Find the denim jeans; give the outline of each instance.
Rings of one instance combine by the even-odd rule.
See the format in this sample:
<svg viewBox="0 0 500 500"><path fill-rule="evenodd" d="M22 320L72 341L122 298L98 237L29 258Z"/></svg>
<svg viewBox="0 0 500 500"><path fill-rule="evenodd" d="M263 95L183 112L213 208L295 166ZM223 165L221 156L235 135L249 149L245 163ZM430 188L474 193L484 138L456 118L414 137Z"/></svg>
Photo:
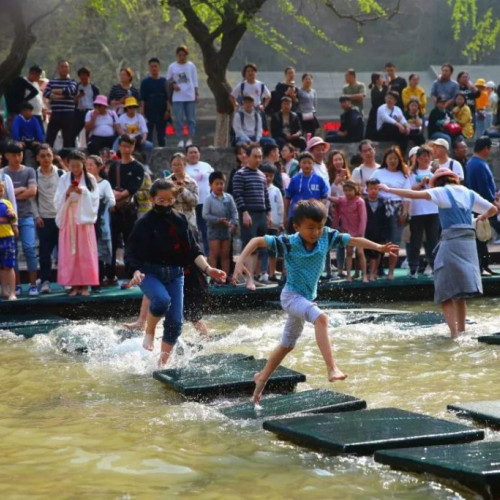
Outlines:
<svg viewBox="0 0 500 500"><path fill-rule="evenodd" d="M21 242L23 253L26 259L28 271L36 271L38 268L37 264L36 245L36 240L35 221L33 216L26 217L23 217L18 219L19 239ZM18 258L17 245L16 246L16 266L18 262Z"/></svg>
<svg viewBox="0 0 500 500"><path fill-rule="evenodd" d="M58 243L58 238L59 230L53 218L43 218L44 226L42 227L37 227L38 238L39 240L39 252L40 274L40 278L42 282L47 281L51 281L52 254Z"/></svg>
<svg viewBox="0 0 500 500"><path fill-rule="evenodd" d="M207 256L209 255L209 246L207 234L207 224L205 220L202 215L203 204L197 204L196 209L196 220L198 229L202 237L204 254Z"/></svg>
<svg viewBox="0 0 500 500"><path fill-rule="evenodd" d="M151 302L149 311L153 316L160 317L165 315L163 326L163 341L174 346L182 331L183 313L183 291L184 277L183 268L178 266L173 266L152 264L144 266L143 270L145 277L140 287L144 294L149 298Z"/></svg>
<svg viewBox="0 0 500 500"><path fill-rule="evenodd" d="M191 138L195 137L196 121L196 105L195 101L176 101L171 103L174 117L174 124L177 138L179 141L183 139L183 128L184 118L187 123L189 136Z"/></svg>

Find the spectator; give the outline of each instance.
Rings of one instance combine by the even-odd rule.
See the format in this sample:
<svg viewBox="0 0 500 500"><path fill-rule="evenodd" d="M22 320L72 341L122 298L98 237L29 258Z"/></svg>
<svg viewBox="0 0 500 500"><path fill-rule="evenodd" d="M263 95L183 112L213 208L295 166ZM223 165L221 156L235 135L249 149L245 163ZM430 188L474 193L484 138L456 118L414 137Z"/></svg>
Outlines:
<svg viewBox="0 0 500 500"><path fill-rule="evenodd" d="M35 225L33 205L33 199L36 195L37 190L35 170L22 164L23 156L23 151L22 147L19 143L13 142L6 147L5 154L8 163L2 172L11 178L15 193L17 209L19 237L27 264L29 284L30 283L28 294L31 296L37 296L39 292L36 285L37 273L36 242ZM20 284L19 273L16 267L16 295L20 295L22 291ZM17 255L17 245L16 248L16 262L18 262Z"/></svg>
<svg viewBox="0 0 500 500"><path fill-rule="evenodd" d="M56 167L53 163L54 156L52 150L48 144L42 144L38 150L37 161L40 165L36 171L36 180L38 188L34 206L34 213L39 243L39 254L40 276L41 285L40 289L40 293L44 294L51 293L51 289L52 255L58 244L59 232L56 222L56 216L57 212L54 201L60 177L64 174L64 171Z"/></svg>
<svg viewBox="0 0 500 500"><path fill-rule="evenodd" d="M494 116L496 115L499 100L496 91L496 84L492 81L488 81L486 84L486 91L488 95L488 103L485 109L485 119L484 124L486 132L492 127L493 123Z"/></svg>
<svg viewBox="0 0 500 500"><path fill-rule="evenodd" d="M360 185L364 189L366 185L366 181L371 178L374 171L380 167L380 166L375 159L376 150L371 140L367 139L361 141L358 147L359 152L362 158L362 164L354 169L352 173L352 180Z"/></svg>
<svg viewBox="0 0 500 500"><path fill-rule="evenodd" d="M206 222L202 215L204 200L210 195L209 176L214 170L210 164L200 160L201 156L199 148L197 145L193 145L185 147L186 160L187 158L186 173L195 180L198 186L199 193L198 202L196 206L196 225L201 234L203 242L203 246L205 255L208 255L209 251Z"/></svg>
<svg viewBox="0 0 500 500"><path fill-rule="evenodd" d="M453 66L449 63L446 63L441 66L441 72L437 79L433 83L431 89L431 97L434 103L437 103L438 98L444 98L445 108L451 108L454 102L455 97L459 89L459 86L457 82L451 78L454 70Z"/></svg>
<svg viewBox="0 0 500 500"><path fill-rule="evenodd" d="M235 155L236 165L231 171L227 183L227 187L226 191L233 196L233 179L236 172L242 167L247 165L248 161L247 148L244 144L238 144L235 148Z"/></svg>
<svg viewBox="0 0 500 500"><path fill-rule="evenodd" d="M439 138L429 142L429 145L432 147L433 155L435 161L433 167L434 172L437 168L445 168L451 170L455 174L463 181L464 177L464 172L460 163L457 161L449 158L448 154L449 148L449 144L444 138Z"/></svg>
<svg viewBox="0 0 500 500"><path fill-rule="evenodd" d="M397 75L396 72L396 66L392 62L388 62L385 66L385 72L387 76L386 80L387 88L387 92L391 91L397 93L397 99L395 104L401 109L403 109L402 94L403 89L407 88L407 82L404 78Z"/></svg>
<svg viewBox="0 0 500 500"><path fill-rule="evenodd" d="M88 154L97 155L102 148L112 148L115 140L115 135L122 135L122 129L118 121L118 117L114 111L108 109L108 101L106 95L98 95L94 101L94 110L88 111L85 117L85 128L89 136L89 141L87 145Z"/></svg>
<svg viewBox="0 0 500 500"><path fill-rule="evenodd" d="M409 132L408 139L418 146L425 142L423 131L424 125L424 118L422 113L420 109L420 103L416 98L412 98L408 106L408 110L404 113L408 126Z"/></svg>
<svg viewBox="0 0 500 500"><path fill-rule="evenodd" d="M284 166L284 170L291 180L291 178L298 173L299 169L298 162L296 158L296 151L292 144L285 144L281 149L280 154Z"/></svg>
<svg viewBox="0 0 500 500"><path fill-rule="evenodd" d="M299 90L295 85L295 77L296 75L295 68L291 67L287 67L284 71L284 81L277 83L275 90L271 93L272 95L270 103L268 106L268 110L273 114L279 111L281 106L281 99L286 96L290 98L292 102L292 110L295 112L298 104L298 94Z"/></svg>
<svg viewBox="0 0 500 500"><path fill-rule="evenodd" d="M198 203L199 195L199 190L196 181L186 173L186 158L183 153L175 153L172 157L170 164L172 174L166 179L172 181L176 187L176 194L175 198L174 209L185 215L189 224L196 227L196 207Z"/></svg>
<svg viewBox="0 0 500 500"><path fill-rule="evenodd" d="M113 85L109 94L109 101L111 106L119 117L124 113L124 105L127 97L133 97L137 100L139 100L139 92L132 84L134 73L131 68L125 67L120 70L119 77L120 80L118 84Z"/></svg>
<svg viewBox="0 0 500 500"><path fill-rule="evenodd" d="M62 134L64 148L74 148L74 121L75 99L77 91L77 82L70 77L70 63L64 59L58 62L58 77L50 80L47 84L43 94L45 98L49 99L51 111L50 118L46 134L46 141L52 148L59 130Z"/></svg>
<svg viewBox="0 0 500 500"><path fill-rule="evenodd" d="M392 90L386 93L385 100L386 104L379 107L377 113L377 127L378 137L380 141L393 142L397 143L403 151L406 151L408 141L409 127L401 109L396 104L398 100L398 94Z"/></svg>
<svg viewBox="0 0 500 500"><path fill-rule="evenodd" d="M38 146L43 142L44 138L43 130L38 120L33 115L33 105L28 102L24 102L21 106L20 114L15 117L12 124L12 139L20 143L26 152L26 149L30 150L33 155L36 155Z"/></svg>
<svg viewBox="0 0 500 500"><path fill-rule="evenodd" d="M54 201L57 212L56 223L59 228L58 261L58 275L57 280L60 285L72 287L68 295L72 297L78 295L89 296L88 286L99 286L98 260L96 239L94 225L97 218L99 205L99 192L95 178L86 171L85 165L86 157L82 152L75 150L69 156L69 162L70 172L65 173L61 178L58 184Z"/></svg>
<svg viewBox="0 0 500 500"><path fill-rule="evenodd" d="M6 123L10 126L14 117L20 113L22 104L33 99L38 96L39 91L37 86L33 85L31 78L36 78L35 77L35 71L28 73L29 78L24 78L19 75L14 78L6 90L4 95L8 118Z"/></svg>
<svg viewBox="0 0 500 500"><path fill-rule="evenodd" d="M444 97L438 97L435 108L430 112L428 123L428 136L430 140L432 140L440 138L445 140L450 146L453 141L448 129L446 127L447 124L453 121L451 113L446 107L446 101Z"/></svg>
<svg viewBox="0 0 500 500"><path fill-rule="evenodd" d="M255 109L254 98L252 95L245 95L243 98L243 104L241 108L235 111L233 118L233 128L235 136L235 143L238 144L244 143L247 147L250 145L257 145L262 137L262 121L261 114Z"/></svg>
<svg viewBox="0 0 500 500"><path fill-rule="evenodd" d="M46 106L43 99L43 93L39 83L42 72L42 69L38 65L34 65L29 68L28 73L26 80L39 92L30 99L27 99L30 93L30 90L26 90L27 94L25 100L25 101L30 103L33 107L33 116L38 120L43 132L44 119L44 115L46 112Z"/></svg>
<svg viewBox="0 0 500 500"><path fill-rule="evenodd" d="M313 169L315 173L322 177L324 181L327 186L329 185L329 177L328 172L326 166L324 162L324 158L326 154L330 148L330 144L326 143L321 137L315 136L308 141L306 150L312 154L314 159L314 164Z"/></svg>
<svg viewBox="0 0 500 500"><path fill-rule="evenodd" d="M327 168L329 176L330 191L332 197L338 197L343 195L343 186L344 182L351 179L351 174L348 162L344 151L340 150L331 150L328 156L327 164Z"/></svg>
<svg viewBox="0 0 500 500"><path fill-rule="evenodd" d="M465 169L468 159L468 148L467 143L463 140L458 140L453 143L453 158L460 163L465 173L467 173Z"/></svg>
<svg viewBox="0 0 500 500"><path fill-rule="evenodd" d="M273 167L274 176L273 183L282 193L284 192L283 187L283 182L281 174L281 170L279 162L280 158L280 153L278 145L275 143L268 143L263 145L262 149L263 155L263 159L261 165L269 165Z"/></svg>
<svg viewBox="0 0 500 500"><path fill-rule="evenodd" d="M135 139L135 151L140 152L144 150L149 153L152 150L153 146L151 142L147 140L148 132L148 128L145 119L139 112L139 103L135 97L126 97L123 107L125 112L118 117L118 123L123 133L126 133ZM118 146L118 137L112 147L112 149L116 151Z"/></svg>
<svg viewBox="0 0 500 500"><path fill-rule="evenodd" d="M385 95L387 91L387 87L384 83L381 73L371 73L371 82L369 85L371 100L371 106L368 118L365 135L367 139L376 140L377 136L376 125L378 108L385 103Z"/></svg>
<svg viewBox="0 0 500 500"><path fill-rule="evenodd" d="M340 130L329 132L326 137L327 142L338 143L360 142L363 138L364 130L363 116L358 109L352 106L351 96L344 95L339 98L340 105L343 111L340 117Z"/></svg>
<svg viewBox="0 0 500 500"><path fill-rule="evenodd" d="M148 125L148 140L153 143L153 136L155 129L159 148L165 146L165 134L166 122L168 115L168 87L166 78L160 76L160 62L158 58L154 57L148 60L149 75L141 81L140 96L141 112L146 118Z"/></svg>
<svg viewBox="0 0 500 500"><path fill-rule="evenodd" d="M306 142L302 134L300 120L297 114L292 111L293 100L288 96L283 96L281 99L281 109L271 117L271 135L280 148L287 142L292 144L301 150L304 150L306 146Z"/></svg>
<svg viewBox="0 0 500 500"><path fill-rule="evenodd" d="M482 78L478 78L475 83L475 87L478 89L479 94L475 101L476 114L475 115L475 128L476 138L481 137L484 133L486 129L485 123L486 117L486 110L489 104L489 97L488 93L486 89L486 81Z"/></svg>
<svg viewBox="0 0 500 500"><path fill-rule="evenodd" d="M15 237L18 232L17 219L17 215L10 201L4 198L6 189L5 182L0 180L0 283L2 290L2 298L9 300L17 300L15 292L16 284L15 272L16 262Z"/></svg>
<svg viewBox="0 0 500 500"><path fill-rule="evenodd" d="M90 81L90 69L83 67L78 70L77 74L81 81L77 85L77 92L75 98L76 107L75 111L74 124L75 127L74 134L75 141L77 139L81 131L85 126L85 119L88 112L94 108L94 102L100 93L98 88Z"/></svg>
<svg viewBox="0 0 500 500"><path fill-rule="evenodd" d="M298 107L297 109L301 122L302 129L307 139L307 134L314 135L319 127L319 123L316 117L317 101L316 91L312 88L313 80L312 74L308 73L304 73L302 76L302 86L298 91Z"/></svg>
<svg viewBox="0 0 500 500"><path fill-rule="evenodd" d="M2 168L0 171L0 181L5 184L4 189L4 193L3 198L10 202L16 215L18 214L17 208L16 195L13 183L11 178L8 175L7 176ZM0 165L4 164L3 163L3 155L2 157L3 147L0 150Z"/></svg>
<svg viewBox="0 0 500 500"><path fill-rule="evenodd" d="M473 118L475 117L475 108L476 98L479 98L480 92L476 87L470 80L470 77L468 73L464 71L460 71L457 76L457 82L459 85L459 91L463 93L466 99L466 103L469 107Z"/></svg>
<svg viewBox="0 0 500 500"><path fill-rule="evenodd" d="M421 114L424 115L426 114L426 106L427 100L426 96L425 91L419 84L419 74L410 74L409 79L409 86L403 89L402 93L403 111L408 111L409 104L412 100L416 99L419 104Z"/></svg>
<svg viewBox="0 0 500 500"><path fill-rule="evenodd" d="M166 77L171 91L172 108L176 133L178 141L177 147L181 148L185 146L190 146L195 135L196 125L196 104L199 98L198 82L198 78L196 66L192 62L187 60L189 53L188 48L184 45L176 47L176 62L171 63L168 68ZM185 145L183 138L183 125L184 119L187 123L188 127L188 137Z"/></svg>
<svg viewBox="0 0 500 500"><path fill-rule="evenodd" d="M461 126L461 132L464 137L470 140L474 135L473 119L471 111L467 104L466 97L462 92L458 92L455 98L455 106L452 110L452 114L457 123ZM437 212L437 206L436 209Z"/></svg>
<svg viewBox="0 0 500 500"><path fill-rule="evenodd" d="M113 285L117 284L118 280L116 276L116 253L120 237L126 243L137 218L138 207L134 196L141 187L144 179L144 169L141 163L135 160L132 155L134 150L134 139L128 135L124 134L119 138L119 151L121 159L115 162L111 163L108 173L108 180L113 190L116 202L115 206L111 212L112 249L111 264L107 266L105 271L106 275L103 284L106 285Z"/></svg>
<svg viewBox="0 0 500 500"><path fill-rule="evenodd" d="M346 84L343 88L342 92L344 96L349 96L352 104L353 108L357 109L363 118L363 109L364 99L366 95L366 91L365 84L357 81L356 77L356 73L354 69L348 69L345 74L345 80Z"/></svg>
<svg viewBox="0 0 500 500"><path fill-rule="evenodd" d="M235 109L237 109L243 105L243 96L253 96L254 100L254 106L262 113L269 102L271 97L270 91L264 83L256 79L257 72L258 70L256 65L252 63L249 63L244 66L242 73L243 81L234 87L229 97L232 102Z"/></svg>

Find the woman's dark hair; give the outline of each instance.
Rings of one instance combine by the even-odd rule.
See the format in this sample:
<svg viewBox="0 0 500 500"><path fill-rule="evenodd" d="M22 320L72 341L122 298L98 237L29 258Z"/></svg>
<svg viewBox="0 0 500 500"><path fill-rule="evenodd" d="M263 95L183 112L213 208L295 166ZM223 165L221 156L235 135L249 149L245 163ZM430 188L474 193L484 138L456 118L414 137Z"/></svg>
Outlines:
<svg viewBox="0 0 500 500"><path fill-rule="evenodd" d="M313 79L313 75L310 73L304 73L301 78L301 82L302 80L303 82L306 77L311 77L309 78Z"/></svg>
<svg viewBox="0 0 500 500"><path fill-rule="evenodd" d="M424 146L420 146L416 153L416 160L425 154L428 154L431 159L433 155L432 149L428 146L422 145ZM411 169L412 173L416 173L416 172L419 168L418 161L415 161L415 162Z"/></svg>
<svg viewBox="0 0 500 500"><path fill-rule="evenodd" d="M462 105L466 105L467 103L467 97L465 93L466 92L460 91L456 94L454 101L455 105L457 105L456 99L460 96L463 97L464 101L464 104Z"/></svg>
<svg viewBox="0 0 500 500"><path fill-rule="evenodd" d="M406 178L409 172L408 167L404 160L404 158L399 147L400 146L392 146L386 150L380 168L387 168L387 162L386 164L387 157L391 154L395 154L398 159L398 171L401 171Z"/></svg>
<svg viewBox="0 0 500 500"><path fill-rule="evenodd" d="M367 88L371 89L374 88L376 85L377 80L381 77L381 74L379 73L372 73L371 76L371 81Z"/></svg>
<svg viewBox="0 0 500 500"><path fill-rule="evenodd" d="M344 182L343 186L344 190L346 187L354 190L357 196L360 196L362 191L361 188L360 184L356 182L351 180L348 180Z"/></svg>
<svg viewBox="0 0 500 500"><path fill-rule="evenodd" d="M242 149L247 155L247 147L245 143L237 143L235 147L235 155L236 161L238 168L242 165L239 159L238 160L238 155Z"/></svg>
<svg viewBox="0 0 500 500"><path fill-rule="evenodd" d="M86 186L89 191L93 191L94 187L91 181L91 179L87 171L85 166L86 156L82 151L76 150L72 150L68 155L67 160L68 162L72 160L81 161L83 165L83 173L85 181ZM70 176L71 183L75 180L74 174L71 171Z"/></svg>
<svg viewBox="0 0 500 500"><path fill-rule="evenodd" d="M444 176L439 178L434 181L434 187L442 187L448 184L451 184L460 185L460 180L455 177L450 175L451 176Z"/></svg>
<svg viewBox="0 0 500 500"><path fill-rule="evenodd" d="M408 82L410 82L414 77L418 77L419 75L417 73L413 73L409 75Z"/></svg>
<svg viewBox="0 0 500 500"><path fill-rule="evenodd" d="M173 191L176 195L177 189L175 184L173 181L165 179L158 179L153 182L150 188L150 195L153 199L158 193L158 192L163 190L168 191Z"/></svg>
<svg viewBox="0 0 500 500"><path fill-rule="evenodd" d="M98 169L100 169L102 168L104 164L102 159L100 156L96 155L90 155L86 158L89 160L91 160L94 162Z"/></svg>
<svg viewBox="0 0 500 500"><path fill-rule="evenodd" d="M243 67L242 74L243 78L245 78L246 69L251 68L256 72L258 71L257 65L254 63L248 63Z"/></svg>
<svg viewBox="0 0 500 500"><path fill-rule="evenodd" d="M174 159L179 158L183 161L184 164L186 164L187 160L186 161L186 156L181 152L177 152L173 154L170 160L170 164Z"/></svg>
<svg viewBox="0 0 500 500"><path fill-rule="evenodd" d="M329 152L326 164L326 166L329 178L330 185L334 183L337 173L333 165L333 157L336 155L341 155L343 160L343 167L346 171L346 179L350 179L351 175L350 169L347 157L345 152L338 149L334 149Z"/></svg>
<svg viewBox="0 0 500 500"><path fill-rule="evenodd" d="M208 182L209 180L209 185L211 185L214 181L219 180L225 181L225 176L223 172L219 171L213 171L209 176Z"/></svg>
<svg viewBox="0 0 500 500"><path fill-rule="evenodd" d="M302 200L298 202L294 209L293 218L293 223L298 225L305 219L310 219L316 222L323 222L327 217L327 211L325 205L317 200L313 199L307 200Z"/></svg>
<svg viewBox="0 0 500 500"><path fill-rule="evenodd" d="M130 83L133 80L134 74L133 70L129 67L122 67L120 70L121 73L123 71L127 73L130 79Z"/></svg>
<svg viewBox="0 0 500 500"><path fill-rule="evenodd" d="M122 135L121 135L118 141L118 144L126 143L133 146L134 144L135 146L135 138L131 136L128 134L124 134Z"/></svg>

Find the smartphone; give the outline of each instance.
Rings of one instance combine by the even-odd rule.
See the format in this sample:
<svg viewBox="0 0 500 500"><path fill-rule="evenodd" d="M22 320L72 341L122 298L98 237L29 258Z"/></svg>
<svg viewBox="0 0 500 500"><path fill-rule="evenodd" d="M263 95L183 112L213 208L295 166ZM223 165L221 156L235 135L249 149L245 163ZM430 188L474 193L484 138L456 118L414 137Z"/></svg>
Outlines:
<svg viewBox="0 0 500 500"><path fill-rule="evenodd" d="M72 180L71 183L72 186L77 187L79 185L79 181L75 180Z"/></svg>

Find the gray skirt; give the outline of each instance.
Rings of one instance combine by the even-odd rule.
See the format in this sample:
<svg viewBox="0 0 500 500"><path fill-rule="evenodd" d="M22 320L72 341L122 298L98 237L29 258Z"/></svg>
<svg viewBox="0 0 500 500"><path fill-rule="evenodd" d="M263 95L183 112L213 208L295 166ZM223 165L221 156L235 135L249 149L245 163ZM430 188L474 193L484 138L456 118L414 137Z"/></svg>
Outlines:
<svg viewBox="0 0 500 500"><path fill-rule="evenodd" d="M434 302L438 304L451 299L465 298L483 293L476 243L475 232L472 227L456 227L443 230L440 241L434 251L435 255L434 268L434 283L435 289Z"/></svg>

